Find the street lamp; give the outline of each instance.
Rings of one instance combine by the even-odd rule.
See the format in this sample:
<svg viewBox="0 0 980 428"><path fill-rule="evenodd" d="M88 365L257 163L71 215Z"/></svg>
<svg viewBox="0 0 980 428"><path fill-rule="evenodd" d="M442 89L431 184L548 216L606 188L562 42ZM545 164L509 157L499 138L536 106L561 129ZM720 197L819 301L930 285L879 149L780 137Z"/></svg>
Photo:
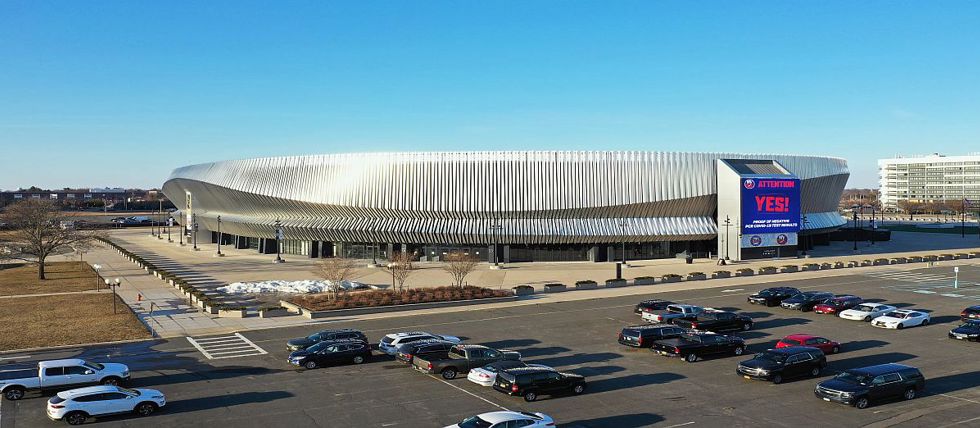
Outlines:
<svg viewBox="0 0 980 428"><path fill-rule="evenodd" d="M223 255L221 251L221 243L222 239L221 228L220 229L221 223L221 217L219 214L216 219L217 219L217 251L216 256L220 257L224 256Z"/></svg>
<svg viewBox="0 0 980 428"><path fill-rule="evenodd" d="M497 223L490 225L491 233L491 242L493 257L493 261L492 259L493 266L498 266L498 254L496 234L497 231L502 229L501 225Z"/></svg>
<svg viewBox="0 0 980 428"><path fill-rule="evenodd" d="M626 220L622 220L619 224L621 231L621 241L622 261L623 267L627 266L627 260L625 246L625 238L626 240L625 229L627 225Z"/></svg>
<svg viewBox="0 0 980 428"><path fill-rule="evenodd" d="M113 281L107 278L105 281L106 286L112 290L113 295L112 299L113 303L113 314L117 314L116 305L116 301L117 297L115 288L119 286L121 282L119 278L115 278Z"/></svg>
<svg viewBox="0 0 980 428"><path fill-rule="evenodd" d="M283 236L283 231L281 227L281 223L279 219L276 219L275 224L275 242L276 252L277 256L274 263L282 263L285 261L281 258L280 247L280 240Z"/></svg>
<svg viewBox="0 0 980 428"><path fill-rule="evenodd" d="M800 235L803 246L803 249L802 254L805 258L807 255L807 247L805 238L807 235L803 233L808 223L808 220L806 214L802 214L802 223L803 227L801 227L801 231Z"/></svg>
<svg viewBox="0 0 980 428"><path fill-rule="evenodd" d="M162 239L162 229L163 225L162 222L163 214L162 203L162 199L158 199L159 205L158 210L158 214L156 220L157 236L158 239Z"/></svg>
<svg viewBox="0 0 980 428"><path fill-rule="evenodd" d="M857 249L857 220L858 220L856 207L852 209L853 219L852 237L853 243L853 249L856 253Z"/></svg>
<svg viewBox="0 0 980 428"><path fill-rule="evenodd" d="M181 225L180 233L178 234L179 238L179 246L184 246L184 242L183 240L184 236L186 233L186 223L183 223ZM186 222L186 215L184 216L185 220L184 221Z"/></svg>
<svg viewBox="0 0 980 428"><path fill-rule="evenodd" d="M196 219L196 214L192 214L192 232L193 250L198 252L199 248L197 246L197 236L199 228L199 225Z"/></svg>
<svg viewBox="0 0 980 428"><path fill-rule="evenodd" d="M726 229L725 249L725 253L724 260L730 260L729 255L729 242L730 238L729 229L731 225L731 221L730 216L726 215L726 219L725 220L724 225Z"/></svg>
<svg viewBox="0 0 980 428"><path fill-rule="evenodd" d="M168 216L166 227L168 244L173 242L171 236L171 229L173 225L174 221L174 219L172 216Z"/></svg>
<svg viewBox="0 0 980 428"><path fill-rule="evenodd" d="M391 273L392 278L391 287L392 292L396 291L395 290L395 274L394 269L397 265L397 263L393 262L388 262L387 267Z"/></svg>
<svg viewBox="0 0 980 428"><path fill-rule="evenodd" d="M99 264L93 264L92 266L96 273L96 286L95 290L97 291L99 290L99 286L101 283L101 278L99 275L99 271L101 270L102 266Z"/></svg>

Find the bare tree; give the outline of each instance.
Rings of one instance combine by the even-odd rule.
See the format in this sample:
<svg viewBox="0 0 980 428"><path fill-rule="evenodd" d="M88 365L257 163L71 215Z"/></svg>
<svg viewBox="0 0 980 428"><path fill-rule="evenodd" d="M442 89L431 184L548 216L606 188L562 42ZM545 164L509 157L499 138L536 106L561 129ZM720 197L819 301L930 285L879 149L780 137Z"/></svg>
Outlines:
<svg viewBox="0 0 980 428"><path fill-rule="evenodd" d="M327 258L322 259L316 263L316 272L319 276L328 281L333 285L335 297L341 291L343 282L352 280L355 276L357 269L356 261L354 259L337 257Z"/></svg>
<svg viewBox="0 0 980 428"><path fill-rule="evenodd" d="M53 203L49 201L30 199L7 206L0 217L12 231L0 236L0 257L36 264L38 268L38 279L45 280L45 263L48 256L74 251L78 249L88 250L100 235L97 231L76 229L77 224L74 220L75 215L63 212Z"/></svg>
<svg viewBox="0 0 980 428"><path fill-rule="evenodd" d="M413 256L412 254L403 252L397 252L392 255L386 268L391 274L398 287L398 291L404 290L404 284L410 274L414 271Z"/></svg>
<svg viewBox="0 0 980 428"><path fill-rule="evenodd" d="M446 255L443 259L444 263L442 267L448 273L452 276L454 285L458 287L462 287L465 277L475 269L479 261L476 257L472 256L467 253L453 252Z"/></svg>

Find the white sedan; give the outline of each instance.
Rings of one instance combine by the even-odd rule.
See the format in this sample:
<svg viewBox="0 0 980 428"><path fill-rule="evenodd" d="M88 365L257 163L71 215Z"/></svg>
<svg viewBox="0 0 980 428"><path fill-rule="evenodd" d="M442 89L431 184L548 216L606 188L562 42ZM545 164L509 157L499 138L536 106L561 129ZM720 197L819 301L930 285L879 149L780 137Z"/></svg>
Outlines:
<svg viewBox="0 0 980 428"><path fill-rule="evenodd" d="M482 386L492 386L495 381L498 371L507 370L514 368L530 367L549 368L547 366L535 364L527 364L522 361L512 360L504 360L491 363L479 368L473 369L467 375L468 380Z"/></svg>
<svg viewBox="0 0 980 428"><path fill-rule="evenodd" d="M130 389L109 385L102 385L69 390L58 393L47 402L47 416L53 420L63 420L70 425L82 425L88 418L110 415L130 413L140 416L148 416L166 404L165 396L159 391L151 389Z"/></svg>
<svg viewBox="0 0 980 428"><path fill-rule="evenodd" d="M907 327L927 325L930 321L930 317L927 313L914 310L906 310L902 309L893 311L872 320L871 325L876 327L892 329L902 329Z"/></svg>
<svg viewBox="0 0 980 428"><path fill-rule="evenodd" d="M860 321L870 321L875 318L879 317L889 312L896 311L896 307L879 303L862 303L850 309L841 312L839 317L844 319Z"/></svg>
<svg viewBox="0 0 980 428"><path fill-rule="evenodd" d="M499 428L522 427L551 427L555 426L554 420L550 417L542 413L519 412L509 411L498 411L485 413L475 416L469 417L456 424L444 428Z"/></svg>

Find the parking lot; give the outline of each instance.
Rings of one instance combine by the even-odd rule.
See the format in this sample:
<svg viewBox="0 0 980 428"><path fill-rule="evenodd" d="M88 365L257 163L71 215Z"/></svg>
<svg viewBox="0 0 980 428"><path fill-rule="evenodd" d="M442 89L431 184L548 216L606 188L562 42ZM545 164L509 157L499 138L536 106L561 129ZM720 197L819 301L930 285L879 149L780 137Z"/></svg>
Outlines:
<svg viewBox="0 0 980 428"><path fill-rule="evenodd" d="M225 339L201 337L135 344L4 356L4 368L15 368L38 360L76 356L127 363L135 371L131 386L163 390L169 402L161 412L143 420L128 416L99 419L101 426L176 426L222 424L247 427L275 424L294 426L446 426L472 414L501 409L536 411L549 414L565 427L718 426L800 426L802 421L817 426L977 426L980 422L980 344L949 340L945 333L959 321L958 313L980 294L980 266L962 266L956 293L940 290L951 268L908 269L910 275L852 275L778 283L803 289L855 294L869 300L931 312L932 325L902 330L884 330L830 316L746 304L745 296L771 284L536 305L432 315L405 316L367 321L334 320L314 326L242 332L246 341L262 351L220 354L229 358L212 359L203 354ZM821 380L838 370L894 361L919 367L927 378L926 395L910 402L881 403L863 411L820 401L811 393L818 379L794 380L779 385L742 379L733 372L738 361L749 357L720 357L689 363L618 345L615 338L623 326L642 323L631 309L641 298L658 298L738 311L755 319L754 330L742 334L752 351L766 350L787 334L810 333L843 342L843 352L827 357L830 363ZM450 381L418 373L387 357L377 356L370 363L305 371L286 364L285 340L329 327L350 327L362 330L375 343L387 332L419 330L463 336L467 342L520 351L526 360L587 376L588 389L582 396L544 397L533 404L469 382L463 377ZM55 424L44 417L45 397L3 403L0 409L0 428L45 426ZM930 288L914 287L926 277Z"/></svg>

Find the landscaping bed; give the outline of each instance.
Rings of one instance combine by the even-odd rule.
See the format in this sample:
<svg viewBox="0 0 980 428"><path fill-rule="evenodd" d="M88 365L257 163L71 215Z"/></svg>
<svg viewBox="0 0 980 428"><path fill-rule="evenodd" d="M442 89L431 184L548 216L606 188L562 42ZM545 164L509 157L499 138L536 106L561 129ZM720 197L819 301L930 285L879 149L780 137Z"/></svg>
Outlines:
<svg viewBox="0 0 980 428"><path fill-rule="evenodd" d="M117 314L112 313L112 293L107 291L99 294L80 294L49 296L34 296L0 299L0 350L7 350L128 340L148 339L152 336L123 301L117 297Z"/></svg>
<svg viewBox="0 0 980 428"><path fill-rule="evenodd" d="M442 287L404 290L399 292L379 291L368 291L341 293L336 297L329 293L309 295L300 295L291 297L285 300L309 311L320 311L344 309L382 307L410 304L475 300L491 298L510 297L514 294L511 290L495 290L471 286L464 287Z"/></svg>

